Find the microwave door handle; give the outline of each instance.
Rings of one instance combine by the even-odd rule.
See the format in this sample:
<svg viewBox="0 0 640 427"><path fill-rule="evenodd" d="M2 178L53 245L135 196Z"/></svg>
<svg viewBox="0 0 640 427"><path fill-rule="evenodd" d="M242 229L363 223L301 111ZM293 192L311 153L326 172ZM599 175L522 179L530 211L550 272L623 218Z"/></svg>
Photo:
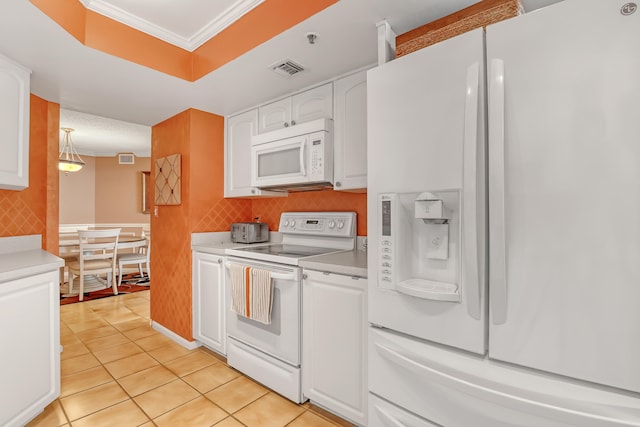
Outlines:
<svg viewBox="0 0 640 427"><path fill-rule="evenodd" d="M300 150L300 168L301 176L306 176L305 163L305 150L307 145L306 140L306 139L302 142Z"/></svg>

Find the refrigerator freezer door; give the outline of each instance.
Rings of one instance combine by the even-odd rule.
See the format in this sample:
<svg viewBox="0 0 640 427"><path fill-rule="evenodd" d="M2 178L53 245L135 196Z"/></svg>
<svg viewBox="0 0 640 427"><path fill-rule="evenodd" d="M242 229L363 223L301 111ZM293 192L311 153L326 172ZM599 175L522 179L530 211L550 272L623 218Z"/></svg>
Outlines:
<svg viewBox="0 0 640 427"><path fill-rule="evenodd" d="M576 384L547 375L543 375L509 365L488 362L484 358L468 353L455 351L376 328L369 328L369 370L376 373L370 376L369 386L372 396L377 396L439 426L454 427L628 427L640 425L640 400L625 393L617 393L599 388ZM397 415L371 400L369 426L427 426L432 425L413 421L409 416Z"/></svg>
<svg viewBox="0 0 640 427"><path fill-rule="evenodd" d="M640 39L640 11L630 15L621 14L623 2L591 0L568 0L549 7L487 27L487 58L489 81L489 127L490 285L491 289L489 354L491 358L640 393L640 308L640 127L640 60L636 41Z"/></svg>
<svg viewBox="0 0 640 427"><path fill-rule="evenodd" d="M486 351L485 316L485 215L484 58L484 35L481 28L410 54L369 71L367 80L368 116L368 163L370 172L368 176L369 318L370 322L414 336L482 354ZM421 202L423 192L434 192L436 196L445 198L443 208L450 216L446 249L439 244L441 236L431 235L429 239L438 249L424 247L410 231L386 240L383 211L378 205L384 194L398 194L398 201L407 200L397 223L413 223L402 228L415 230L427 215ZM420 283L446 282L451 285L452 292L439 292L440 297L428 297L439 293L431 289L421 289ZM415 199L418 203L417 219L415 212ZM424 249L420 254L415 248Z"/></svg>

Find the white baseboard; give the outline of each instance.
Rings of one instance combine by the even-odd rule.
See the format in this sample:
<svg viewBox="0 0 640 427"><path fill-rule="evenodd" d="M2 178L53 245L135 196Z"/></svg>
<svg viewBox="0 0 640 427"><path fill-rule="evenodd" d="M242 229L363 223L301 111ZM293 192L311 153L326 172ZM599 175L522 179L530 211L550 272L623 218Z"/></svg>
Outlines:
<svg viewBox="0 0 640 427"><path fill-rule="evenodd" d="M197 348L202 345L196 341L189 341L180 336L169 329L154 321L151 321L151 327L155 330L187 349L192 350Z"/></svg>

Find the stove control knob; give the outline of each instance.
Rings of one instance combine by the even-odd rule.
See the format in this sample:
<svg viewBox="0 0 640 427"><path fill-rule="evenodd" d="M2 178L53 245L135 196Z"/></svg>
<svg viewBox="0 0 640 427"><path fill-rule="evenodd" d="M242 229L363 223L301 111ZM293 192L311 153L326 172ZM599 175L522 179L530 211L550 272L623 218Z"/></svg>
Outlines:
<svg viewBox="0 0 640 427"><path fill-rule="evenodd" d="M339 221L338 224L338 229L342 229L343 228L345 224L344 225L344 221Z"/></svg>
<svg viewBox="0 0 640 427"><path fill-rule="evenodd" d="M328 224L329 228L332 229L334 228L336 224L334 220L330 220Z"/></svg>
<svg viewBox="0 0 640 427"><path fill-rule="evenodd" d="M283 224L286 228L289 224L289 221L287 220L286 219L283 223Z"/></svg>
<svg viewBox="0 0 640 427"><path fill-rule="evenodd" d="M295 225L296 221L294 220L292 220L290 224L292 226L290 227L295 227Z"/></svg>

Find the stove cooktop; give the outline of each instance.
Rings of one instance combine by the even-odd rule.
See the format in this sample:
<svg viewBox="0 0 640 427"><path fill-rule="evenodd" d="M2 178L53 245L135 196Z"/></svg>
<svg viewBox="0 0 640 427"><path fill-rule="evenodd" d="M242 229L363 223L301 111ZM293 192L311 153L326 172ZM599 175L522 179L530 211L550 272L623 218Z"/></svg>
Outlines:
<svg viewBox="0 0 640 427"><path fill-rule="evenodd" d="M233 248L226 251L228 255L255 260L294 265L298 265L298 261L303 258L354 249L356 230L356 214L352 212L286 212L281 215L279 230L283 237L282 242Z"/></svg>
<svg viewBox="0 0 640 427"><path fill-rule="evenodd" d="M307 257L311 256L324 254L338 251L338 249L306 246L301 245L281 244L268 244L270 245L265 245L233 249L239 251L288 257L297 258Z"/></svg>

